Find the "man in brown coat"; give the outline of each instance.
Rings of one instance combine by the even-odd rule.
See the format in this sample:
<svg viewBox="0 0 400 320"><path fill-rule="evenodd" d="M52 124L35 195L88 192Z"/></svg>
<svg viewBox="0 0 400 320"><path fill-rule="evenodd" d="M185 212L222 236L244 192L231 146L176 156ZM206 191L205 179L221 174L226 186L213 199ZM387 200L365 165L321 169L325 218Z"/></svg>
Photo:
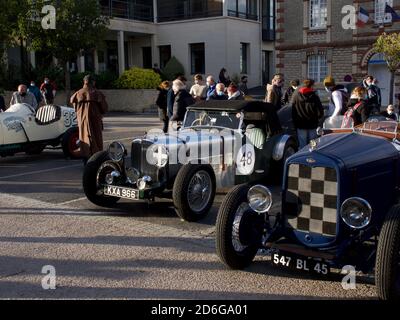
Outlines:
<svg viewBox="0 0 400 320"><path fill-rule="evenodd" d="M74 94L71 98L70 103L74 106L77 116L79 131L79 135L81 154L84 160L85 164L89 158L96 153L103 150L103 137L102 133L103 127L103 116L108 110L108 105L104 95L94 87L94 79L89 75L84 77L84 84L83 88Z"/></svg>

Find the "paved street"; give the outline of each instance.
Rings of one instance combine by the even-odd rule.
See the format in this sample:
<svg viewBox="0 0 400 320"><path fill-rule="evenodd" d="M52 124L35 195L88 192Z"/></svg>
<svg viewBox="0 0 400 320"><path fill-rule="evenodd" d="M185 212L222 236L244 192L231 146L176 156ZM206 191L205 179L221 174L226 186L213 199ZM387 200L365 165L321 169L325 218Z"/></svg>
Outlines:
<svg viewBox="0 0 400 320"><path fill-rule="evenodd" d="M178 219L170 202L164 201L153 204L122 202L114 209L105 209L94 206L85 199L81 186L82 162L65 160L60 150L49 150L38 156L19 155L11 158L0 159L0 298L117 298L140 299L308 299L323 298L332 299L375 298L375 288L369 279L360 278L356 290L345 291L341 285L339 276L333 281L318 280L309 276L278 269L270 265L267 256L258 256L254 264L244 272L227 270L219 261L214 248L214 225L219 204L223 197L222 193L218 195L211 214L204 222L189 224ZM129 145L130 138L160 124L153 116L113 115L106 118L105 140L109 143L115 139L123 140ZM41 270L46 264L56 268L57 290L43 290L41 285L42 277Z"/></svg>

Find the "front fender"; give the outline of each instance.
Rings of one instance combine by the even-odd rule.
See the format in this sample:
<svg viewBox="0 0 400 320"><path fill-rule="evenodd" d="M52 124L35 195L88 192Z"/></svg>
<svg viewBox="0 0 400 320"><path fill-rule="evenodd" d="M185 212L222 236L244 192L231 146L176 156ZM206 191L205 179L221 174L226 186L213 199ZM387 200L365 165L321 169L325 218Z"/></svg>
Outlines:
<svg viewBox="0 0 400 320"><path fill-rule="evenodd" d="M292 138L293 140L292 136L288 135L283 135L277 142L274 147L272 156L273 160L278 161L282 160L284 155L286 145Z"/></svg>

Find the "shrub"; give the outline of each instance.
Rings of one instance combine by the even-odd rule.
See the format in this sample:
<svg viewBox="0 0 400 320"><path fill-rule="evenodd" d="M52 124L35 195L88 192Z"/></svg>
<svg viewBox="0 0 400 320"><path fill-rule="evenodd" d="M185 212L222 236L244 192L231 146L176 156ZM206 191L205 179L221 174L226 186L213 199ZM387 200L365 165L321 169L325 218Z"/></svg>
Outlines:
<svg viewBox="0 0 400 320"><path fill-rule="evenodd" d="M116 87L120 89L156 89L159 85L161 83L161 79L160 75L155 72L151 69L143 69L135 67L125 71L119 79L115 81Z"/></svg>
<svg viewBox="0 0 400 320"><path fill-rule="evenodd" d="M177 76L186 74L183 66L175 57L172 57L166 65L164 69L163 68L163 73L165 76L167 80L171 81L175 80Z"/></svg>
<svg viewBox="0 0 400 320"><path fill-rule="evenodd" d="M61 90L65 88L65 76L62 68L55 66L56 67L38 68L34 69L31 71L31 75L29 80L26 81L35 80L37 86L40 86L43 82L45 77L47 76L52 81L54 81L57 86L57 90Z"/></svg>

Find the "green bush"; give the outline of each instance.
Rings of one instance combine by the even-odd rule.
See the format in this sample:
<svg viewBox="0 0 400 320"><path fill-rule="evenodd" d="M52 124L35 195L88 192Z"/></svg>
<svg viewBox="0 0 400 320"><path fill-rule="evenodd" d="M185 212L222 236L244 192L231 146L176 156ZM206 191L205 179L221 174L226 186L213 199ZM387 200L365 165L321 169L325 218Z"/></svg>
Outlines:
<svg viewBox="0 0 400 320"><path fill-rule="evenodd" d="M159 85L161 83L161 79L160 75L155 72L151 69L143 69L135 67L125 71L119 79L115 81L116 87L120 89L156 89Z"/></svg>
<svg viewBox="0 0 400 320"><path fill-rule="evenodd" d="M88 72L72 74L71 77L71 89L73 90L77 90L83 87L83 79L86 75L91 74L96 80L96 88L99 89L113 89L115 81L118 79L117 75L109 71L105 71L97 75L92 72Z"/></svg>
<svg viewBox="0 0 400 320"><path fill-rule="evenodd" d="M172 57L166 65L164 69L162 70L167 80L171 81L175 80L177 76L186 74L185 73L185 70L182 64L174 57Z"/></svg>
<svg viewBox="0 0 400 320"><path fill-rule="evenodd" d="M65 89L65 76L62 68L57 66L53 66L55 67L41 68L37 68L32 70L30 74L30 79L26 81L35 80L37 86L40 86L43 82L45 77L47 77L56 84L58 90L62 90Z"/></svg>

